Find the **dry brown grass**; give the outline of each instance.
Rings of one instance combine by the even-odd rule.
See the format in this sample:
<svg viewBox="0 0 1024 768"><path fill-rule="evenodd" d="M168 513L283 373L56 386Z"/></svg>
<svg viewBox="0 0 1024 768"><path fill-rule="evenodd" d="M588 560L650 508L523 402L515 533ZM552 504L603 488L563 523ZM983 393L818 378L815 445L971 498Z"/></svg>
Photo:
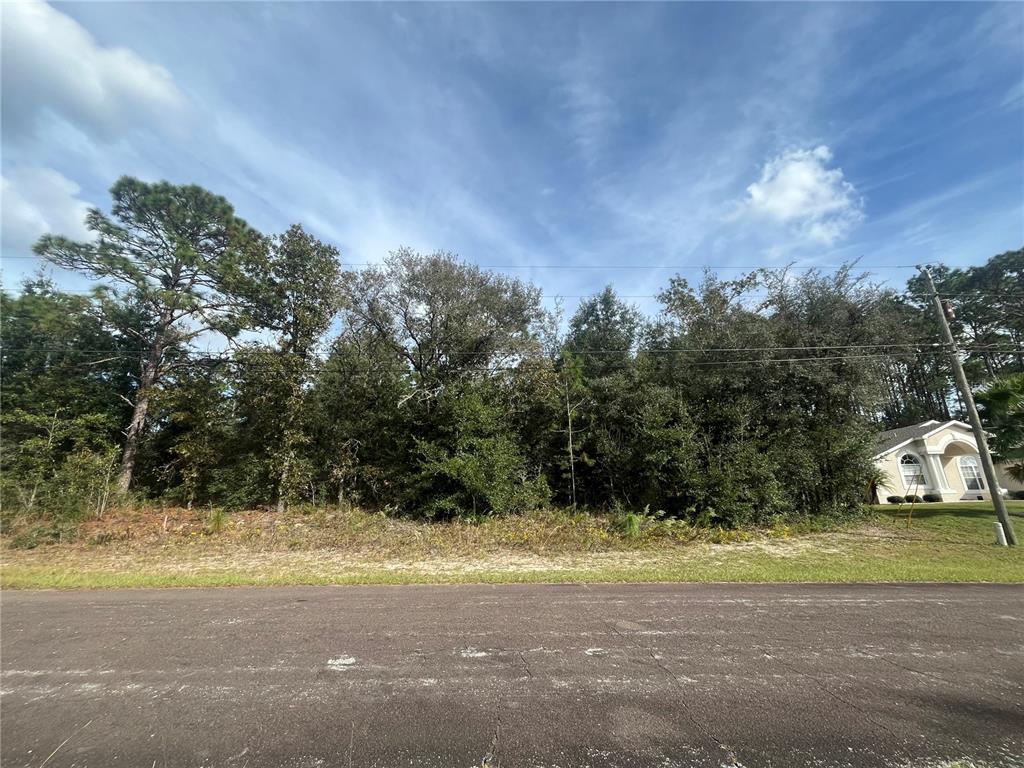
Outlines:
<svg viewBox="0 0 1024 768"><path fill-rule="evenodd" d="M130 550L161 548L243 549L262 552L288 550L341 550L365 557L414 556L475 556L495 552L518 551L538 554L643 549L658 545L686 542L699 537L736 536L722 532L700 532L682 521L647 521L636 536L627 536L608 516L545 510L518 516L488 518L475 522L460 521L439 522L405 519L354 508L298 508L282 514L266 510L249 510L219 515L213 510L196 508L136 506L111 510L101 519L88 519L79 526L75 539L61 547L88 548L115 546ZM29 523L16 523L3 538L13 542Z"/></svg>
<svg viewBox="0 0 1024 768"><path fill-rule="evenodd" d="M723 531L698 530L684 523L644 518L634 536L613 517L551 511L471 522L427 523L358 510L298 509L283 515L256 509L222 516L198 509L139 507L119 509L98 520L83 522L73 542L43 544L30 549L10 546L33 524L21 520L2 536L3 587L210 586L216 585L554 581L1024 581L1024 550L992 547L992 512L981 505L933 505L908 527L906 520L885 507L867 520L816 532L800 532L783 525L763 530Z"/></svg>

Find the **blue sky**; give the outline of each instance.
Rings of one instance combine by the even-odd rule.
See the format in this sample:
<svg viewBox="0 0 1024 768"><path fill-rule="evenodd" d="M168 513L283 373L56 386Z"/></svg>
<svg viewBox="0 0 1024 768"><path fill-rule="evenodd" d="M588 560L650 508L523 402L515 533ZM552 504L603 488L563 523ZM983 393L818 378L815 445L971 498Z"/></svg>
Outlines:
<svg viewBox="0 0 1024 768"><path fill-rule="evenodd" d="M231 199L240 215L268 233L298 222L339 248L346 262L375 262L396 246L449 250L480 264L755 266L824 263L862 257L865 264L976 263L1024 243L1024 4L826 3L615 4L3 3L3 275L8 287L39 265L24 257L43 230L84 237L80 221L88 205L107 206L107 188L122 174L200 184ZM629 269L519 269L551 294L585 295L612 281L627 296L656 293L672 271ZM885 270L878 276L901 283L909 271ZM63 274L64 285L84 285Z"/></svg>

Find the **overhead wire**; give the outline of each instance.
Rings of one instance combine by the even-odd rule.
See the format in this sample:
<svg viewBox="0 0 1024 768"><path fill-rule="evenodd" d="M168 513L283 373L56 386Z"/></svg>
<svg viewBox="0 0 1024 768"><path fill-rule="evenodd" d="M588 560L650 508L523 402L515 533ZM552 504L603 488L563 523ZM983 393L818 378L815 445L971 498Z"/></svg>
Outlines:
<svg viewBox="0 0 1024 768"><path fill-rule="evenodd" d="M765 357L742 359L702 360L688 360L667 361L680 363L682 368L748 366L757 364L800 363L816 363L846 361L892 359L898 360L910 357L940 356L949 353L944 349L880 353L868 353L829 355L814 357ZM231 366L241 368L276 368L274 358L280 358L280 353L270 352L270 359L227 357L192 358L175 361L170 361L169 365L201 367ZM550 357L522 359L514 363L481 362L452 366L448 370L456 372L481 371L518 371L533 362L545 364L557 362ZM70 364L86 366L118 360L139 362L139 355L115 354L103 359ZM323 371L335 362L330 358L310 357L308 367L311 372ZM414 373L407 361L397 357L392 361L405 367L404 373ZM637 358L617 363L618 368L627 369L636 364ZM1018 350L999 350L1007 354L1023 354Z"/></svg>
<svg viewBox="0 0 1024 768"><path fill-rule="evenodd" d="M610 348L578 348L564 347L559 350L575 354L696 354L739 352L810 351L880 349L917 349L921 347L931 347L936 349L923 351L949 351L943 342L922 341L905 343L884 343L841 345L759 346L669 348L664 347ZM70 352L144 354L150 350L144 348L99 348L54 346L48 347L0 347L0 352ZM960 347L960 351L992 351L1019 354L1020 350L1003 348L993 344ZM479 357L485 353L473 352L451 352L443 355L447 357ZM302 355L298 353L269 350L273 355Z"/></svg>
<svg viewBox="0 0 1024 768"><path fill-rule="evenodd" d="M607 264L526 263L520 264L507 263L491 264L481 264L457 259L456 264L484 269L580 269L584 270L607 269L630 269L653 270L669 269L682 270L746 270L755 271L759 269L799 269L803 270L852 268L864 270L871 269L913 269L918 265L904 264L894 264L864 265L857 263L790 264L773 267L766 265L720 265L698 264L635 264L615 263ZM387 262L343 262L339 265L343 267L385 267ZM2 259L35 260L55 266L60 266L38 256L32 255L11 255Z"/></svg>

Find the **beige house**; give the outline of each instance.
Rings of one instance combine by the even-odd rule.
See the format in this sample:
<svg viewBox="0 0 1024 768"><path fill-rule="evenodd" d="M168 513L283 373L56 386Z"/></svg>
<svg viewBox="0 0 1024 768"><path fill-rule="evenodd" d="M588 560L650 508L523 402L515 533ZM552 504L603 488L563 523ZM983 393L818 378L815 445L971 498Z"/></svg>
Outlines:
<svg viewBox="0 0 1024 768"><path fill-rule="evenodd" d="M877 489L878 501L885 502L888 496L924 495L929 494L941 495L943 501L989 499L990 493L978 455L978 450L970 425L959 421L942 422L931 420L919 424L879 433L876 443L876 453L874 460L886 479ZM1001 492L1024 489L1024 485L1010 477L1005 468L997 465L996 470Z"/></svg>

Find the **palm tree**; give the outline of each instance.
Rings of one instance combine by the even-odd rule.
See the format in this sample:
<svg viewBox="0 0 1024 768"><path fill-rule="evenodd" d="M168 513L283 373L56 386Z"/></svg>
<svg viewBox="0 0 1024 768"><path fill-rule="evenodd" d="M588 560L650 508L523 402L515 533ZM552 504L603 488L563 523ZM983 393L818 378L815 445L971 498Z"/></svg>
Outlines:
<svg viewBox="0 0 1024 768"><path fill-rule="evenodd" d="M977 394L976 399L980 407L981 415L987 426L994 434L991 444L995 459L1006 464L1009 475L1019 481L1024 482L1024 374L1017 374L995 380Z"/></svg>

